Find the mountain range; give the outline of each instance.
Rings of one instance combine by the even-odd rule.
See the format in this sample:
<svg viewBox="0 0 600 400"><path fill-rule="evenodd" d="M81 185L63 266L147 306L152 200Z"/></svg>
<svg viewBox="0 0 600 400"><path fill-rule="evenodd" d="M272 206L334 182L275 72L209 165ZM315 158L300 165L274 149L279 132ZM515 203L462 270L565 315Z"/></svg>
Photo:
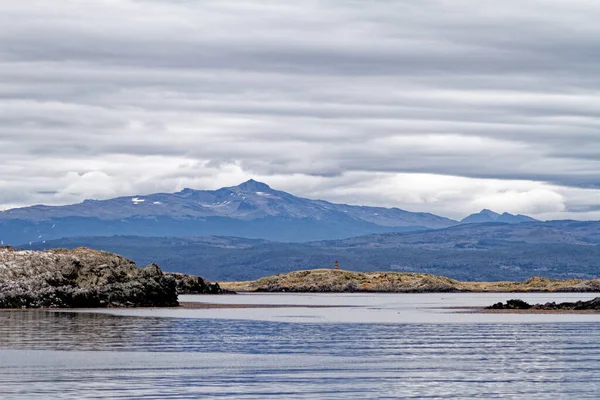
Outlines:
<svg viewBox="0 0 600 400"><path fill-rule="evenodd" d="M176 193L161 193L121 197L107 200L86 200L82 203L63 206L49 206L41 205L7 210L0 213L0 240L11 245L55 239L66 237L128 235L153 237L168 236L206 236L215 235L234 236L292 242L345 238L372 233L401 232L443 228L456 225L457 221L428 213L416 213L394 208L371 207L336 204L321 200L313 200L294 196L286 192L275 190L263 183L250 180L237 186L223 188L215 191L186 189Z"/></svg>
<svg viewBox="0 0 600 400"><path fill-rule="evenodd" d="M500 222L509 223L534 222L534 218L506 213L500 215L487 209L470 216L460 222L429 213L408 212L402 209L335 204L327 201L306 199L273 189L264 183L250 180L237 186L211 190L195 190L187 188L179 192L129 196L105 200L86 200L82 203L63 206L49 206L41 205L7 210L0 213L0 241L7 246L69 237L126 235L152 237L210 236L214 235L243 237L288 242L302 242L319 240L340 239L374 233L405 232L444 228L464 223Z"/></svg>

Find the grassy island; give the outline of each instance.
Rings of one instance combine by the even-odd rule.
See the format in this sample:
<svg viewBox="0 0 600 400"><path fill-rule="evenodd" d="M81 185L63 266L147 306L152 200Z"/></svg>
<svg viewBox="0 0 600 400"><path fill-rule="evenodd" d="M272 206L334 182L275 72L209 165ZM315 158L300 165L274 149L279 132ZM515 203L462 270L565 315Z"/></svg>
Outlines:
<svg viewBox="0 0 600 400"><path fill-rule="evenodd" d="M236 282L219 282L222 288L239 292L383 292L409 293L432 292L600 292L600 279L588 280L571 279L567 280L553 280L545 278L535 277L522 282L463 282L435 275L419 273L380 272L354 272L342 270L326 269L297 271L263 278L254 281Z"/></svg>

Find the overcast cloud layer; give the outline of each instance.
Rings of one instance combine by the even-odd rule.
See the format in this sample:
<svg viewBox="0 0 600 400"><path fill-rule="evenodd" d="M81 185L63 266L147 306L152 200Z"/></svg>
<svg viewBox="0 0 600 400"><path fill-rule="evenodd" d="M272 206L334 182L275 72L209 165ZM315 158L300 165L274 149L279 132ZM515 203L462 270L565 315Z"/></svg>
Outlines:
<svg viewBox="0 0 600 400"><path fill-rule="evenodd" d="M106 0L0 1L0 209L39 203L66 204L87 199L180 190L185 187L208 189L237 184L251 177L298 195L348 203L393 206L459 218L485 207L543 218L600 219L600 2L591 0L415 1L264 1Z"/></svg>

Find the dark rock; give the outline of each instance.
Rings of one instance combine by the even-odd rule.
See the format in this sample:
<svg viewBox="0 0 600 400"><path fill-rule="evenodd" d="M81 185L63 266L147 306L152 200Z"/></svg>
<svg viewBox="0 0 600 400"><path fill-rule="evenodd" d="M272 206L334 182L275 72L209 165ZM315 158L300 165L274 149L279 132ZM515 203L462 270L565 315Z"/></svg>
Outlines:
<svg viewBox="0 0 600 400"><path fill-rule="evenodd" d="M509 300L506 304L498 303L486 308L487 309L506 309L511 310L522 309L544 310L553 311L559 311L563 310L567 311L596 310L600 311L600 297L587 301L568 302L558 303L553 302L544 304L531 305L521 300Z"/></svg>
<svg viewBox="0 0 600 400"><path fill-rule="evenodd" d="M158 265L152 264L140 269L131 261L115 254L87 249L64 250L60 249L41 252L29 251L19 251L5 248L0 250L0 308L37 308L41 307L56 308L127 307L157 307L178 305L175 279L162 273Z"/></svg>
<svg viewBox="0 0 600 400"><path fill-rule="evenodd" d="M178 294L233 294L234 292L222 289L218 283L211 283L200 277L178 273L166 273L166 275L175 278Z"/></svg>
<svg viewBox="0 0 600 400"><path fill-rule="evenodd" d="M532 307L530 304L524 301L517 299L507 300L506 304L504 304L500 302L493 305L489 307L485 307L488 309L497 309L518 310L522 310L531 309Z"/></svg>
<svg viewBox="0 0 600 400"><path fill-rule="evenodd" d="M535 305L534 308L540 310L576 310L574 311L583 310L600 310L600 297L587 301L568 302L558 303L558 304L554 302L541 305Z"/></svg>

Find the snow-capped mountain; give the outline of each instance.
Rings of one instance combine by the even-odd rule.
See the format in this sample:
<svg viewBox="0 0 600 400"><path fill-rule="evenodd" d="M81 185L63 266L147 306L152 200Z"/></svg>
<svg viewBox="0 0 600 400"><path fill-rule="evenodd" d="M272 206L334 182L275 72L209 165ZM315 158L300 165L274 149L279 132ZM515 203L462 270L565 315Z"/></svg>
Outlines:
<svg viewBox="0 0 600 400"><path fill-rule="evenodd" d="M415 213L395 208L355 206L297 197L285 192L276 190L261 182L250 180L239 185L212 191L185 189L179 192L129 196L106 200L87 200L78 204L63 206L46 206L42 205L8 210L0 214L0 238L6 245L64 237L99 235L104 236L130 234L145 236L185 236L226 235L286 241L301 241L342 238L371 233L445 228L456 224L454 220L427 213Z"/></svg>

